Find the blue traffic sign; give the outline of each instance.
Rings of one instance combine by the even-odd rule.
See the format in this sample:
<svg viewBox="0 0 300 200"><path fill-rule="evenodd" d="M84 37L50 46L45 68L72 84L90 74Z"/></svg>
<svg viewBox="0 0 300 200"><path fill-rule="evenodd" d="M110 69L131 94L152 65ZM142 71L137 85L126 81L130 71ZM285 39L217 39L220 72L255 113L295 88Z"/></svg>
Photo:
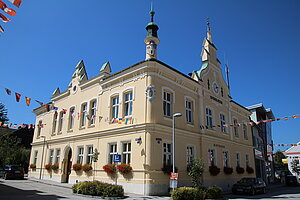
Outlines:
<svg viewBox="0 0 300 200"><path fill-rule="evenodd" d="M114 154L114 162L121 162L121 155L118 154Z"/></svg>

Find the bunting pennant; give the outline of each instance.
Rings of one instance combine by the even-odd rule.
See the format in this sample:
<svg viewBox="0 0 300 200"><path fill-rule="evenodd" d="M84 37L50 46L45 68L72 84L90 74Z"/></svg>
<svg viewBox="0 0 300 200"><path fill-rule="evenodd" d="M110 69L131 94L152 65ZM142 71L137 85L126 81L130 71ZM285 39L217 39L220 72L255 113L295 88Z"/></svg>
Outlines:
<svg viewBox="0 0 300 200"><path fill-rule="evenodd" d="M30 106L31 98L27 97L25 97L26 101L26 105L29 106Z"/></svg>
<svg viewBox="0 0 300 200"><path fill-rule="evenodd" d="M20 100L21 94L15 92L16 100L18 103Z"/></svg>
<svg viewBox="0 0 300 200"><path fill-rule="evenodd" d="M8 14L12 16L15 16L16 15L16 11L10 8L8 8L4 2L0 0L0 9L1 9Z"/></svg>
<svg viewBox="0 0 300 200"><path fill-rule="evenodd" d="M11 95L11 90L10 90L6 88L5 89L6 93L9 95Z"/></svg>
<svg viewBox="0 0 300 200"><path fill-rule="evenodd" d="M17 7L20 7L20 5L22 2L22 0L8 0Z"/></svg>
<svg viewBox="0 0 300 200"><path fill-rule="evenodd" d="M37 100L34 100L39 104L41 105L39 106L43 106L44 104L44 103Z"/></svg>
<svg viewBox="0 0 300 200"><path fill-rule="evenodd" d="M100 123L103 117L101 116L99 116L99 121Z"/></svg>
<svg viewBox="0 0 300 200"><path fill-rule="evenodd" d="M63 114L66 114L67 112L67 110L65 109L63 109Z"/></svg>
<svg viewBox="0 0 300 200"><path fill-rule="evenodd" d="M2 26L0 24L0 32L4 33L4 30Z"/></svg>
<svg viewBox="0 0 300 200"><path fill-rule="evenodd" d="M9 19L1 13L0 12L0 17L2 21L6 23L7 22L12 20Z"/></svg>

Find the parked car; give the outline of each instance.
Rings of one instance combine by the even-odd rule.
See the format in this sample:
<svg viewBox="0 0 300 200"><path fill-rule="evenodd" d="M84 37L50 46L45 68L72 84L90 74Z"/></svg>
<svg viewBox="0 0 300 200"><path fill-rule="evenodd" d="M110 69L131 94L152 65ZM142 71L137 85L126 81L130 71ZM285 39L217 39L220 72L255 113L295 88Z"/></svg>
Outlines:
<svg viewBox="0 0 300 200"><path fill-rule="evenodd" d="M6 165L1 169L0 170L0 177L6 179L4 180L11 179L24 179L24 171L23 167L22 167L15 165Z"/></svg>
<svg viewBox="0 0 300 200"><path fill-rule="evenodd" d="M234 184L232 188L232 192L233 194L240 193L247 193L251 195L254 195L259 192L264 193L266 193L266 185L264 181L260 178L242 178L242 179L235 184Z"/></svg>
<svg viewBox="0 0 300 200"><path fill-rule="evenodd" d="M291 186L300 186L300 180L295 176L291 174L292 175L286 175L286 185Z"/></svg>

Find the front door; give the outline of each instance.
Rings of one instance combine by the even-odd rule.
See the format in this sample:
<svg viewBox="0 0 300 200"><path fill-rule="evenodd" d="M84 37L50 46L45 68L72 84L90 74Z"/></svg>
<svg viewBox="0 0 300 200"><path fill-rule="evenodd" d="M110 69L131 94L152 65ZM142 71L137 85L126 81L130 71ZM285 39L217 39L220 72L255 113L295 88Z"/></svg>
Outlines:
<svg viewBox="0 0 300 200"><path fill-rule="evenodd" d="M70 148L68 155L67 161L66 172L66 183L70 182L69 181L69 176L71 172L71 167L72 165L71 160L72 155L72 151Z"/></svg>

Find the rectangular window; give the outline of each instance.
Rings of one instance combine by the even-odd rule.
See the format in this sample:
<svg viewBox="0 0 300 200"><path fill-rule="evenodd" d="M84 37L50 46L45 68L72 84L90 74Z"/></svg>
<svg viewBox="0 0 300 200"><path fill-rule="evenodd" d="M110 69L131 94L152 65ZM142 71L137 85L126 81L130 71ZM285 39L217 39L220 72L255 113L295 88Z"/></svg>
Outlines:
<svg viewBox="0 0 300 200"><path fill-rule="evenodd" d="M221 122L220 126L221 124L221 129L222 133L226 133L226 129L225 124L226 124L225 115L221 114L220 115L220 124Z"/></svg>
<svg viewBox="0 0 300 200"><path fill-rule="evenodd" d="M171 147L172 149L172 144L170 143L163 143L163 164L164 166L168 166L172 165L172 152Z"/></svg>
<svg viewBox="0 0 300 200"><path fill-rule="evenodd" d="M131 142L125 142L127 143L123 143L123 151L122 153L123 161L122 163L130 164L131 162Z"/></svg>
<svg viewBox="0 0 300 200"><path fill-rule="evenodd" d="M209 128L212 128L213 126L213 125L212 110L208 108L206 108L206 123Z"/></svg>
<svg viewBox="0 0 300 200"><path fill-rule="evenodd" d="M129 92L125 94L124 103L124 115L125 117L127 116L131 116L132 114L132 110L133 98L132 94L133 96L132 92Z"/></svg>
<svg viewBox="0 0 300 200"><path fill-rule="evenodd" d="M169 117L171 117L172 109L171 110L172 100L172 94L168 92L163 92L163 106L164 116Z"/></svg>
<svg viewBox="0 0 300 200"><path fill-rule="evenodd" d="M78 154L77 163L81 163L82 164L83 163L84 149L83 147L78 147Z"/></svg>
<svg viewBox="0 0 300 200"><path fill-rule="evenodd" d="M54 150L52 149L50 149L49 152L49 163L53 163Z"/></svg>
<svg viewBox="0 0 300 200"><path fill-rule="evenodd" d="M224 167L229 167L229 155L228 151L224 151L223 153L224 159Z"/></svg>
<svg viewBox="0 0 300 200"><path fill-rule="evenodd" d="M82 104L81 109L81 114L80 112L81 116L80 120L81 118L81 125L80 123L81 127L84 127L86 124L86 120L87 108L87 104L85 103L86 104Z"/></svg>
<svg viewBox="0 0 300 200"><path fill-rule="evenodd" d="M186 119L187 123L188 123L192 124L193 122L193 102L188 100L186 102Z"/></svg>
<svg viewBox="0 0 300 200"><path fill-rule="evenodd" d="M60 161L60 149L56 149L56 154L55 163L59 163Z"/></svg>
<svg viewBox="0 0 300 200"><path fill-rule="evenodd" d="M64 117L64 113L65 112L61 111L59 117L59 127L58 132L61 133L62 131Z"/></svg>
<svg viewBox="0 0 300 200"><path fill-rule="evenodd" d="M71 107L73 108L70 108L69 115L69 130L72 130L74 126L75 111L75 107Z"/></svg>
<svg viewBox="0 0 300 200"><path fill-rule="evenodd" d="M113 158L114 154L117 154L117 144L110 144L109 147L109 158L108 162L111 163L113 163L114 159Z"/></svg>
<svg viewBox="0 0 300 200"><path fill-rule="evenodd" d="M38 127L37 132L37 136L38 138L41 134L41 130L43 125L42 122L42 121L41 119L38 123L38 124L37 128Z"/></svg>
<svg viewBox="0 0 300 200"><path fill-rule="evenodd" d="M53 117L53 125L52 130L52 134L55 134L56 130L57 122L58 114L56 110Z"/></svg>
<svg viewBox="0 0 300 200"><path fill-rule="evenodd" d="M215 150L213 149L209 149L208 152L209 165L212 166L216 166L216 159Z"/></svg>
<svg viewBox="0 0 300 200"><path fill-rule="evenodd" d="M91 164L92 163L93 155L93 146L88 146L87 149L87 164Z"/></svg>
<svg viewBox="0 0 300 200"><path fill-rule="evenodd" d="M237 162L237 166L240 167L241 162L240 157L240 153L237 153L236 156Z"/></svg>
<svg viewBox="0 0 300 200"><path fill-rule="evenodd" d="M38 152L39 151L34 151L34 155L33 164L37 165L35 164L37 164Z"/></svg>
<svg viewBox="0 0 300 200"><path fill-rule="evenodd" d="M248 140L247 127L244 123L243 126L244 139L247 140Z"/></svg>
<svg viewBox="0 0 300 200"><path fill-rule="evenodd" d="M250 167L250 163L249 154L246 154L246 167Z"/></svg>
<svg viewBox="0 0 300 200"><path fill-rule="evenodd" d="M186 153L187 160L187 164L190 164L193 160L195 156L194 147L192 146L187 146Z"/></svg>
<svg viewBox="0 0 300 200"><path fill-rule="evenodd" d="M238 134L238 124L237 119L234 119L233 121L234 125L233 123L234 127L234 136L236 137L240 136Z"/></svg>
<svg viewBox="0 0 300 200"><path fill-rule="evenodd" d="M89 116L90 114L89 118L90 116L90 125L94 125L95 124L96 108L97 104L96 100L92 100L94 101L91 101L90 106L90 111Z"/></svg>
<svg viewBox="0 0 300 200"><path fill-rule="evenodd" d="M118 118L119 104L119 96L116 96L112 98L112 118Z"/></svg>

